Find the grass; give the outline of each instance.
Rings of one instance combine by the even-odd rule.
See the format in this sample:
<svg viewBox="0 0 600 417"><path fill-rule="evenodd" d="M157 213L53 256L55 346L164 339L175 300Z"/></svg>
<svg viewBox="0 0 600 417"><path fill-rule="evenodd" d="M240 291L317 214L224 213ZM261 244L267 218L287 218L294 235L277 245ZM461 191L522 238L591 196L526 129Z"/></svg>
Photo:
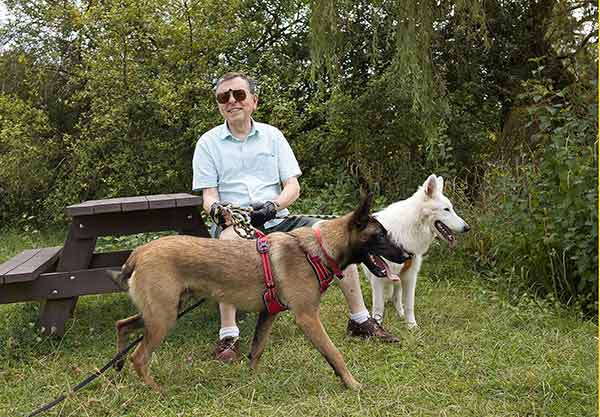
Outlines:
<svg viewBox="0 0 600 417"><path fill-rule="evenodd" d="M366 386L359 394L344 389L329 367L294 324L290 312L279 317L258 371L253 374L245 363L222 365L211 360L211 350L218 330L218 315L214 304L204 305L181 319L174 331L154 356L150 369L164 389L159 395L143 385L128 365L121 375L110 370L96 382L44 415L56 416L433 416L598 416L597 400L598 336L596 323L578 320L577 314L525 296L517 303L511 303L481 283L481 279L458 260L443 260L434 247L425 263L417 289L417 319L420 329L408 331L390 306L386 311L385 326L403 339L400 347L355 340L345 336L347 309L340 291L334 287L325 294L322 306L322 319L330 336L343 355L353 375ZM37 303L25 303L0 306L0 416L24 415L69 389L105 363L115 354L113 321L133 313L134 309L125 294L81 297L73 318L68 324L65 337L60 340L47 339L36 333ZM60 244L64 237L61 233L41 233L25 236L5 231L0 244L0 262L26 248ZM254 324L254 315L240 323L243 351L248 352ZM370 305L370 287L363 285L365 299Z"/></svg>

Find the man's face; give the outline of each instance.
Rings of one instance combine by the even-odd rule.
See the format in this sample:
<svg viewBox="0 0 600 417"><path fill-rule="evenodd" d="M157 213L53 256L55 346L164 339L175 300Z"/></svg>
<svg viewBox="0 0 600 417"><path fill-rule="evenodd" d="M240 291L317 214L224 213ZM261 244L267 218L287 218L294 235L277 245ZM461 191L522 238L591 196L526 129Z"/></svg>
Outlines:
<svg viewBox="0 0 600 417"><path fill-rule="evenodd" d="M256 108L258 99L256 95L250 94L248 82L241 78L232 78L221 83L216 92L217 94L230 91L228 90L245 90L246 94L246 98L242 101L236 101L231 92L229 95L229 100L223 104L218 103L219 111L226 121L230 123L238 123L243 121L250 120L252 113Z"/></svg>

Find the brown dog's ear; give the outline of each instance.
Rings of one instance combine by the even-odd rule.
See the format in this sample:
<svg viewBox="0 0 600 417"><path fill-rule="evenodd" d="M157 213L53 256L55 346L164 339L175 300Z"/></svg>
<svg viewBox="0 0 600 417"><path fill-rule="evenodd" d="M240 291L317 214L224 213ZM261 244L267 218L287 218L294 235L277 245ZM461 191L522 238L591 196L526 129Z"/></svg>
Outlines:
<svg viewBox="0 0 600 417"><path fill-rule="evenodd" d="M373 200L373 193L369 192L365 193L361 193L361 199L359 205L353 213L352 219L350 225L351 229L353 226L359 230L362 230L366 228L368 224L370 216L370 212Z"/></svg>
<svg viewBox="0 0 600 417"><path fill-rule="evenodd" d="M355 177L359 185L359 188L361 192L361 198L363 193L367 194L371 193L370 185L363 174L362 175L361 170L357 164L353 163L348 163L348 169L352 176Z"/></svg>

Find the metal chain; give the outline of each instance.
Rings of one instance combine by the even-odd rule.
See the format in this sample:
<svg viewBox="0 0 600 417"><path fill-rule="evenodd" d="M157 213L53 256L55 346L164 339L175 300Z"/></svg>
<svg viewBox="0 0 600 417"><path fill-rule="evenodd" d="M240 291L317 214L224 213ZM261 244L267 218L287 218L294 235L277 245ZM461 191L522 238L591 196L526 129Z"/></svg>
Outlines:
<svg viewBox="0 0 600 417"><path fill-rule="evenodd" d="M229 203L218 206L217 210L224 210L230 215L231 221L235 232L241 237L245 239L255 239L255 230L251 223L251 218L250 216L253 210L253 207L242 207L230 203ZM217 211L216 216L221 214Z"/></svg>
<svg viewBox="0 0 600 417"><path fill-rule="evenodd" d="M232 203L228 203L221 206L222 209L226 210L230 215L233 228L236 233L241 237L245 239L255 239L255 229L251 224L251 214L253 211L253 207L241 207ZM326 219L331 219L338 218L338 215L310 214L295 214L284 217L278 217L278 219L282 219L298 217L308 217Z"/></svg>

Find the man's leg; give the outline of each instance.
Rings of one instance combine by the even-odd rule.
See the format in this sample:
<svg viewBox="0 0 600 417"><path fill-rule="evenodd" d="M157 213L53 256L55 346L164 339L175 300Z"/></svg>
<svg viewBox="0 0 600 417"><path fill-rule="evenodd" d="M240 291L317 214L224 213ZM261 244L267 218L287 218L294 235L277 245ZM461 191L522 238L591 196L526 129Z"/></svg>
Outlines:
<svg viewBox="0 0 600 417"><path fill-rule="evenodd" d="M349 335L364 338L374 338L391 343L397 343L400 341L396 337L384 330L382 326L375 320L371 317L365 305L362 294L360 284L358 270L356 265L351 265L343 271L344 277L340 282L340 287L345 297L351 313L347 331ZM302 216L298 216L287 219L273 228L266 230L267 234L276 231L287 232L299 227L307 226L311 226L320 221L320 219Z"/></svg>
<svg viewBox="0 0 600 417"><path fill-rule="evenodd" d="M233 304L219 303L220 319L219 341L215 347L214 352L215 359L227 363L236 361L240 359L239 338L239 329L236 323L236 308ZM242 239L235 232L231 226L220 232L219 239L226 240Z"/></svg>
<svg viewBox="0 0 600 417"><path fill-rule="evenodd" d="M358 270L356 265L351 265L343 271L344 277L340 282L340 287L346 299L351 314L347 329L348 335L365 338L375 338L384 342L393 343L399 343L399 339L383 329L379 323L371 317L366 307L364 302L360 285Z"/></svg>

